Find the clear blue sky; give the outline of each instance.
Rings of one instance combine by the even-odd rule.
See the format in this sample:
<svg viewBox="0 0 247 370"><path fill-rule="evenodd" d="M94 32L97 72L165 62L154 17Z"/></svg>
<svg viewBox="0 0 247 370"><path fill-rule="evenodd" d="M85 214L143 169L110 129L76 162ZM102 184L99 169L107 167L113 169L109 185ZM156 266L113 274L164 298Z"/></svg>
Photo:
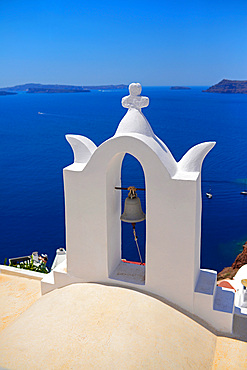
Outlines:
<svg viewBox="0 0 247 370"><path fill-rule="evenodd" d="M199 1L181 0L148 1L144 0L120 1L44 0L1 0L0 5L0 64L1 74L0 87L30 82L86 85L139 82L145 85L212 85L224 78L247 80L247 0L203 0Z"/></svg>

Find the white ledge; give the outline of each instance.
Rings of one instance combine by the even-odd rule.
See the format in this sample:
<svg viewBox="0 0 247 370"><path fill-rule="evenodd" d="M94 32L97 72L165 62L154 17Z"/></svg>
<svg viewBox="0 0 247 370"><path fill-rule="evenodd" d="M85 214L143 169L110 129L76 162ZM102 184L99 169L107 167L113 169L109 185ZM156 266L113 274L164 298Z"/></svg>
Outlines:
<svg viewBox="0 0 247 370"><path fill-rule="evenodd" d="M46 274L29 270L23 269L18 268L9 266L1 265L0 266L0 272L5 274L18 276L22 277L33 278L31 279L42 280L46 275Z"/></svg>

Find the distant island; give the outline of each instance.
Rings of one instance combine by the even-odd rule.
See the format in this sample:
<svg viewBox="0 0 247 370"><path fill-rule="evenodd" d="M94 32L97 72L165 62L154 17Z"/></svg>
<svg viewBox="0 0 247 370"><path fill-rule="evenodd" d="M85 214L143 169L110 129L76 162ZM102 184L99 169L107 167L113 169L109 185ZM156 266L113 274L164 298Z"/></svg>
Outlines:
<svg viewBox="0 0 247 370"><path fill-rule="evenodd" d="M72 89L54 88L30 88L25 92L28 93L77 93L86 92L90 92L90 90L82 88L80 89Z"/></svg>
<svg viewBox="0 0 247 370"><path fill-rule="evenodd" d="M121 84L119 85L107 85L91 86L84 86L84 88L91 90L113 90L128 89L128 86L130 85Z"/></svg>
<svg viewBox="0 0 247 370"><path fill-rule="evenodd" d="M191 88L190 87L178 86L173 86L169 88L171 89L169 90L190 90Z"/></svg>
<svg viewBox="0 0 247 370"><path fill-rule="evenodd" d="M0 95L9 95L20 92L31 93L76 93L89 92L92 90L110 90L127 89L128 85L121 84L119 85L110 85L88 86L82 86L68 85L48 84L50 85L31 83L20 85L9 87L0 88Z"/></svg>
<svg viewBox="0 0 247 370"><path fill-rule="evenodd" d="M12 95L16 95L18 93L5 91L0 91L0 96Z"/></svg>
<svg viewBox="0 0 247 370"><path fill-rule="evenodd" d="M245 80L231 80L223 79L223 80L207 89L208 90L203 90L203 92L216 93L226 93L243 94L247 94L247 81Z"/></svg>

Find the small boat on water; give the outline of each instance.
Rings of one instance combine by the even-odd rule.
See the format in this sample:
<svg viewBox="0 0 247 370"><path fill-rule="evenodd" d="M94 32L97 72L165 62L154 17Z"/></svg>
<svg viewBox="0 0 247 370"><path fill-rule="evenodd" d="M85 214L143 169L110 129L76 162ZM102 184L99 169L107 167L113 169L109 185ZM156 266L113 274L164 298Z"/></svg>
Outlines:
<svg viewBox="0 0 247 370"><path fill-rule="evenodd" d="M43 115L45 113L39 112L38 113L38 114Z"/></svg>
<svg viewBox="0 0 247 370"><path fill-rule="evenodd" d="M212 198L212 194L210 193L206 193L207 198L210 199Z"/></svg>
<svg viewBox="0 0 247 370"><path fill-rule="evenodd" d="M247 191L243 191L239 194L246 195L247 195Z"/></svg>

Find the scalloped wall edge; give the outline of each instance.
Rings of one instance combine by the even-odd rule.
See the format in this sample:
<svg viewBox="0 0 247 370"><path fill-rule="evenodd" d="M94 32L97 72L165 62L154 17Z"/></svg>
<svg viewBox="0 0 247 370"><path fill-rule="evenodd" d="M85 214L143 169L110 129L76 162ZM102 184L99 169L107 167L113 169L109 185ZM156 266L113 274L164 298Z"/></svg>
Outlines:
<svg viewBox="0 0 247 370"><path fill-rule="evenodd" d="M74 163L87 163L96 149L97 149L97 146L91 140L84 136L78 135L67 134L65 137L72 149L74 154Z"/></svg>
<svg viewBox="0 0 247 370"><path fill-rule="evenodd" d="M188 172L199 172L201 171L201 167L204 159L211 149L215 146L216 142L212 141L213 142L206 142L196 145L187 151L186 153L178 163L177 166L178 166L178 170Z"/></svg>

